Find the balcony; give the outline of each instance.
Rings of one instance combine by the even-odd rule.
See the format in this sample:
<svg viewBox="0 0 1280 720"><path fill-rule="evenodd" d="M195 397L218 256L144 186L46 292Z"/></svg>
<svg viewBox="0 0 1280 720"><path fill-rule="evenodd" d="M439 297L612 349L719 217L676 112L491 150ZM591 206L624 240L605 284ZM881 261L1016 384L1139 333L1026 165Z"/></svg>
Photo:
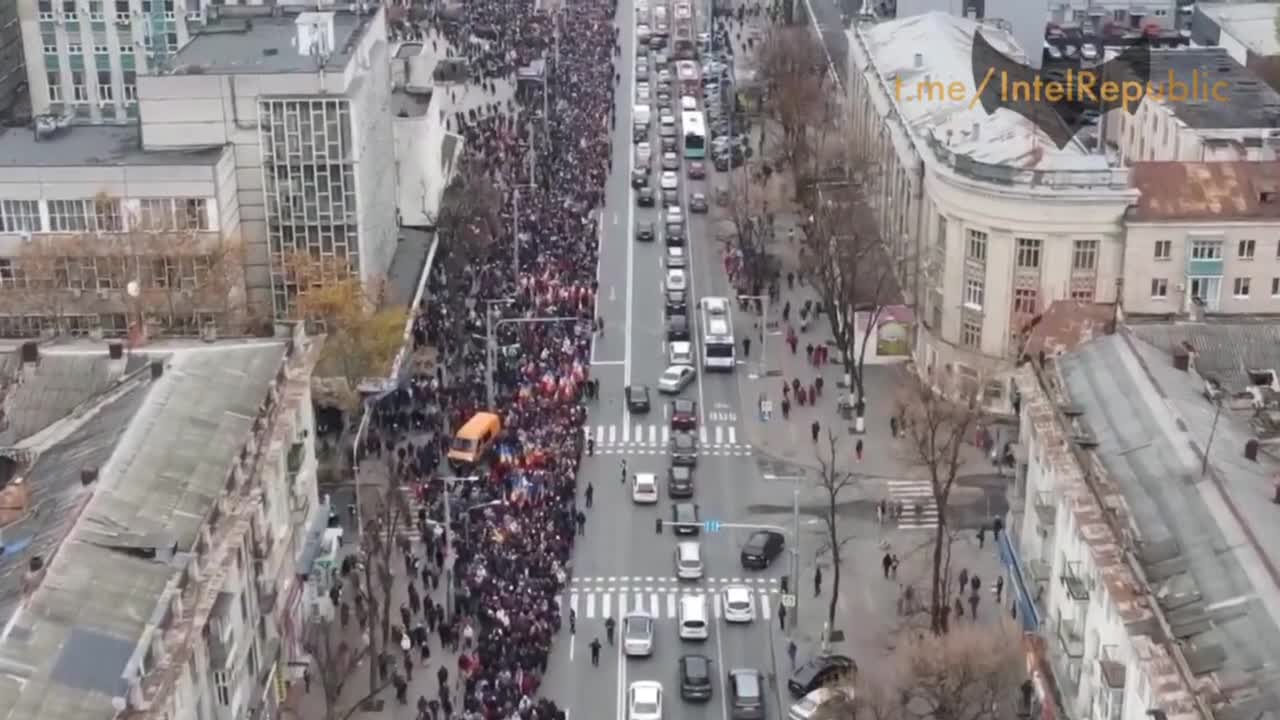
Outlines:
<svg viewBox="0 0 1280 720"><path fill-rule="evenodd" d="M1038 492L1034 501L1034 510L1037 516L1040 526L1046 528L1054 526L1056 522L1057 508L1052 492Z"/></svg>
<svg viewBox="0 0 1280 720"><path fill-rule="evenodd" d="M1189 277L1222 277L1224 270L1224 260L1220 257L1215 258L1200 258L1202 259L1188 258L1186 266L1186 275Z"/></svg>
<svg viewBox="0 0 1280 720"><path fill-rule="evenodd" d="M1099 674L1104 686L1109 689L1122 691L1125 687L1126 673L1126 665L1119 656L1116 646L1112 645L1103 646L1099 659Z"/></svg>
<svg viewBox="0 0 1280 720"><path fill-rule="evenodd" d="M1080 562L1067 562L1060 579L1070 598L1078 603L1088 602L1090 596L1088 585L1081 575Z"/></svg>
<svg viewBox="0 0 1280 720"><path fill-rule="evenodd" d="M296 442L290 445L287 457L287 469L291 482L301 470L305 457L305 445L301 442Z"/></svg>
<svg viewBox="0 0 1280 720"><path fill-rule="evenodd" d="M1081 622L1074 620L1059 618L1057 630L1057 636L1062 654L1069 658L1078 659L1083 657L1084 643Z"/></svg>

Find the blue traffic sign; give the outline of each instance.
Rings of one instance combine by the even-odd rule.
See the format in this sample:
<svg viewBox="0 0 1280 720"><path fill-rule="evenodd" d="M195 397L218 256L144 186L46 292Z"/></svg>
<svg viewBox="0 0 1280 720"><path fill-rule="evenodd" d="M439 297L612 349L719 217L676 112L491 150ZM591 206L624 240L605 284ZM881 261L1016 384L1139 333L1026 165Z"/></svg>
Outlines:
<svg viewBox="0 0 1280 720"><path fill-rule="evenodd" d="M709 533L714 533L719 531L721 523L717 520L708 520L703 522L704 530Z"/></svg>

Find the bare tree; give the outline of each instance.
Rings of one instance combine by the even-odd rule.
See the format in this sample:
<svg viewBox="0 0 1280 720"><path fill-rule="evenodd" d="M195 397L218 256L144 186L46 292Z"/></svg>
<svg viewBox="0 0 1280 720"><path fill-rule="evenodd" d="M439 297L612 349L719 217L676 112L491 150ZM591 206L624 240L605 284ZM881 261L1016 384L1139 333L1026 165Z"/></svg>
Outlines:
<svg viewBox="0 0 1280 720"><path fill-rule="evenodd" d="M488 260L504 235L503 210L505 204L503 193L471 158L464 156L459 171L445 189L437 213L431 221L441 239L446 277L462 279L466 277L465 269L476 267Z"/></svg>
<svg viewBox="0 0 1280 720"><path fill-rule="evenodd" d="M892 268L874 231L849 232L855 228L874 228L873 220L865 216L864 192L867 183L864 172L839 186L839 199L830 199L824 192L816 194L820 201L803 239L802 266L816 289L838 350L850 398L846 401L853 406L859 419L865 414L865 390L864 373L866 353L883 307L897 299L897 285ZM867 314L865 327L859 331L857 320L859 311Z"/></svg>
<svg viewBox="0 0 1280 720"><path fill-rule="evenodd" d="M409 510L404 496L393 483L393 487L378 488L376 500L372 503L372 513L366 513L361 541L361 580L367 599L367 634L369 641L369 655L373 659L369 672L369 698L376 696L391 681L391 673L380 674L380 659L388 650L392 626L392 608L395 585L395 578L392 569L401 531L408 522ZM363 508L368 504L357 498ZM390 455L388 463L393 461Z"/></svg>
<svg viewBox="0 0 1280 720"><path fill-rule="evenodd" d="M996 623L956 623L950 632L942 635L921 634L897 650L898 672L902 681L899 686L903 715L909 720L1009 720L1016 717L1018 687L1025 681L1025 660L1021 648L1021 632L1004 619Z"/></svg>
<svg viewBox="0 0 1280 720"><path fill-rule="evenodd" d="M787 165L798 177L798 187L803 185L812 169L814 136L825 131L834 120L833 106L829 99L832 89L828 87L827 60L819 39L808 26L776 26L767 33L754 53L754 64L766 89L765 117L777 125L780 137L780 155Z"/></svg>
<svg viewBox="0 0 1280 720"><path fill-rule="evenodd" d="M966 463L963 448L968 439L973 437L985 418L978 396L978 381L962 382L951 374L936 373L926 378L903 372L896 409L901 431L906 439L907 460L924 474L930 485L932 499L937 507L938 519L933 542L929 608L931 629L936 634L944 633L947 624L946 615L947 591L950 557L950 544L954 537L949 524L949 502L956 480Z"/></svg>
<svg viewBox="0 0 1280 720"><path fill-rule="evenodd" d="M348 681L365 661L369 661L371 665L375 665L368 633L362 631L357 642L353 643L342 637L342 628L331 619L317 617L308 622L304 630L306 648L312 658L316 677L324 702L324 714L322 719L302 718L296 707L291 712L301 720L347 720L363 709L367 703L383 691L391 682L390 676L384 679L363 696L345 705L342 700Z"/></svg>
<svg viewBox="0 0 1280 720"><path fill-rule="evenodd" d="M828 428L824 446L814 450L819 467L818 483L825 502L823 517L825 535L825 545L821 550L830 553L833 568L832 583L832 592L827 611L827 627L834 630L838 600L841 587L843 552L845 545L853 538L840 533L840 506L844 493L860 485L861 476L844 469L848 458L841 458L839 452L839 440L835 433Z"/></svg>

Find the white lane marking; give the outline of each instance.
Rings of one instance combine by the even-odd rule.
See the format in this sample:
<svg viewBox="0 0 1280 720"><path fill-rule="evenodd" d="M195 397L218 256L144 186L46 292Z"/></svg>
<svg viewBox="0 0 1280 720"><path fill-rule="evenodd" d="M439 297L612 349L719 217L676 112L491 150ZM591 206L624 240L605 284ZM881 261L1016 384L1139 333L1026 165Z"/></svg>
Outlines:
<svg viewBox="0 0 1280 720"><path fill-rule="evenodd" d="M612 594L610 593L603 593L601 597L601 617L604 618L610 617Z"/></svg>
<svg viewBox="0 0 1280 720"><path fill-rule="evenodd" d="M628 598L627 593L624 591L618 594L618 617L624 617L627 612L627 602Z"/></svg>
<svg viewBox="0 0 1280 720"><path fill-rule="evenodd" d="M634 601L635 609L642 612L646 612L646 607L644 601L643 594L636 591Z"/></svg>
<svg viewBox="0 0 1280 720"><path fill-rule="evenodd" d="M711 599L712 609L714 618L719 619L721 618L721 598L719 594L712 594Z"/></svg>
<svg viewBox="0 0 1280 720"><path fill-rule="evenodd" d="M569 607L570 611L576 615L578 606L579 597L578 593L575 592L570 594L569 601Z"/></svg>
<svg viewBox="0 0 1280 720"><path fill-rule="evenodd" d="M596 439L596 444L600 444L604 441L605 426L601 425L597 426ZM613 444L613 438L614 426L610 425L609 428L609 442Z"/></svg>
<svg viewBox="0 0 1280 720"><path fill-rule="evenodd" d="M707 440L707 433L705 425L699 425L699 444L706 444Z"/></svg>
<svg viewBox="0 0 1280 720"><path fill-rule="evenodd" d="M643 427L641 424L637 423L635 427L635 431L634 436L636 443L643 443Z"/></svg>
<svg viewBox="0 0 1280 720"><path fill-rule="evenodd" d="M661 430L661 445L667 445L669 442L670 429L669 426L664 425Z"/></svg>
<svg viewBox="0 0 1280 720"><path fill-rule="evenodd" d="M675 592L667 594L667 603L666 601L667 617L676 618L677 595Z"/></svg>
<svg viewBox="0 0 1280 720"><path fill-rule="evenodd" d="M723 438L723 427L717 424L714 429L715 444L718 445L722 444Z"/></svg>
<svg viewBox="0 0 1280 720"><path fill-rule="evenodd" d="M736 430L734 426L728 426L728 444L732 445L736 444Z"/></svg>
<svg viewBox="0 0 1280 720"><path fill-rule="evenodd" d="M761 607L761 616L765 621L770 620L772 611L768 594L762 590L759 594L759 598Z"/></svg>
<svg viewBox="0 0 1280 720"><path fill-rule="evenodd" d="M630 425L624 417L624 421L622 429L622 441L625 445L625 443L629 442L630 432Z"/></svg>
<svg viewBox="0 0 1280 720"><path fill-rule="evenodd" d="M721 634L722 636L723 623L715 622L716 657L717 667L723 670L725 666ZM730 716L727 701L728 692L719 693L721 699L722 713L723 720L729 720Z"/></svg>
<svg viewBox="0 0 1280 720"><path fill-rule="evenodd" d="M595 618L595 602L596 598L594 593L588 593L586 597L585 611L584 616L587 618Z"/></svg>
<svg viewBox="0 0 1280 720"><path fill-rule="evenodd" d="M657 443L657 426L651 424L649 427L649 434L648 441L651 445Z"/></svg>

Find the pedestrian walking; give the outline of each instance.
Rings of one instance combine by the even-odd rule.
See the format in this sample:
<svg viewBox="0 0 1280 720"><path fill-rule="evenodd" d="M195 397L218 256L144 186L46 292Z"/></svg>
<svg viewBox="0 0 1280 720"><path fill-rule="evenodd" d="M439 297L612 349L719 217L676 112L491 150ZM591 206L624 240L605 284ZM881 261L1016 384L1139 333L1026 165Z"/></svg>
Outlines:
<svg viewBox="0 0 1280 720"><path fill-rule="evenodd" d="M970 581L970 585L971 589L974 593L978 592L981 586L981 581L979 577L975 574Z"/></svg>
<svg viewBox="0 0 1280 720"><path fill-rule="evenodd" d="M797 647L794 640L788 640L787 653L792 671L795 671L796 663Z"/></svg>
<svg viewBox="0 0 1280 720"><path fill-rule="evenodd" d="M823 578L821 568L817 567L814 574L814 592L815 596L819 596L821 594L822 580Z"/></svg>
<svg viewBox="0 0 1280 720"><path fill-rule="evenodd" d="M855 446L855 452L857 461L862 461L863 457L863 439L857 439Z"/></svg>
<svg viewBox="0 0 1280 720"><path fill-rule="evenodd" d="M742 342L743 346L743 351L744 357L749 356L750 352L751 344L751 337L744 337Z"/></svg>
<svg viewBox="0 0 1280 720"><path fill-rule="evenodd" d="M589 645L591 656L591 662L593 666L598 666L599 662L600 652L602 645L598 637L595 637Z"/></svg>
<svg viewBox="0 0 1280 720"><path fill-rule="evenodd" d="M985 527L981 527L977 532L977 539L979 544L979 548L982 549L985 543L986 529Z"/></svg>
<svg viewBox="0 0 1280 720"><path fill-rule="evenodd" d="M582 510L578 510L576 514L577 534L581 536L585 535L585 531L586 515Z"/></svg>
<svg viewBox="0 0 1280 720"><path fill-rule="evenodd" d="M896 417L890 417L890 425L891 433L892 437L897 438L898 436L898 422Z"/></svg>
<svg viewBox="0 0 1280 720"><path fill-rule="evenodd" d="M587 449L589 458L594 456L595 444L594 438L587 438Z"/></svg>
<svg viewBox="0 0 1280 720"><path fill-rule="evenodd" d="M962 568L958 576L959 586L960 593L964 591L968 584L969 574L967 568Z"/></svg>
<svg viewBox="0 0 1280 720"><path fill-rule="evenodd" d="M888 580L893 563L893 558L889 553L885 553L882 559L882 565L884 577Z"/></svg>
<svg viewBox="0 0 1280 720"><path fill-rule="evenodd" d="M778 613L779 622L780 626L780 630L785 632L786 628L786 621L787 611L785 606L779 606Z"/></svg>
<svg viewBox="0 0 1280 720"><path fill-rule="evenodd" d="M892 563L890 573L890 578L896 580L900 562L899 558L895 553L892 557Z"/></svg>
<svg viewBox="0 0 1280 720"><path fill-rule="evenodd" d="M820 425L819 421L815 419L811 424L811 435L813 443L817 443L820 431Z"/></svg>
<svg viewBox="0 0 1280 720"><path fill-rule="evenodd" d="M979 594L975 591L969 596L970 614L971 618L976 621L977 617L977 607L979 603Z"/></svg>
<svg viewBox="0 0 1280 720"><path fill-rule="evenodd" d="M593 504L594 488L593 484L589 482L585 490L585 504L587 508L591 508Z"/></svg>
<svg viewBox="0 0 1280 720"><path fill-rule="evenodd" d="M997 604L1001 602L1003 588L1004 586L1004 576L998 576L993 587L993 591Z"/></svg>
<svg viewBox="0 0 1280 720"><path fill-rule="evenodd" d="M569 617L569 628L571 634L576 634L576 618L577 620L576 609L570 608Z"/></svg>

